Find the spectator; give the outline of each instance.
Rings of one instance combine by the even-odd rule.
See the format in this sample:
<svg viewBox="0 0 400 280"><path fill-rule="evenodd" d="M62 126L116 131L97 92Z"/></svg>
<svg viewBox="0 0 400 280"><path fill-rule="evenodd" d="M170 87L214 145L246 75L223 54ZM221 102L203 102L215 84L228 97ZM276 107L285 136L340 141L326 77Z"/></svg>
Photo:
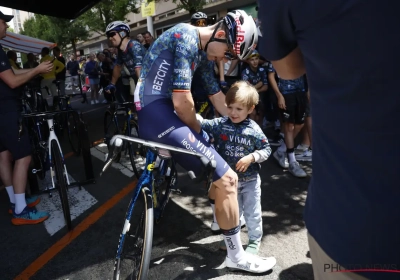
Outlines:
<svg viewBox="0 0 400 280"><path fill-rule="evenodd" d="M11 65L14 69L21 69L21 68L17 62L17 55L15 51L11 50L10 49L7 53L7 56Z"/></svg>
<svg viewBox="0 0 400 280"><path fill-rule="evenodd" d="M97 61L95 61L95 56L91 53L88 57L88 62L86 63L85 72L88 76L91 90L91 105L99 103L99 85L100 81L99 77L101 70L101 69Z"/></svg>
<svg viewBox="0 0 400 280"><path fill-rule="evenodd" d="M41 81L41 88L46 88L41 92L44 92L48 94L48 96L56 96L57 90L56 84L52 83L56 80L56 75L62 71L65 67L64 64L63 64L54 57L49 56L50 51L48 47L44 47L41 52L42 58L40 62L48 61L52 62L54 67L53 67L52 71L48 72L49 73L42 74L43 79ZM53 106L53 101L51 97L50 99L48 99L49 106Z"/></svg>
<svg viewBox="0 0 400 280"><path fill-rule="evenodd" d="M67 72L70 77L71 84L72 88L72 93L75 94L75 91L78 86L79 88L79 69L80 67L78 62L76 61L75 56L76 55L71 55L70 58L70 62L69 60L66 66L66 68Z"/></svg>
<svg viewBox="0 0 400 280"><path fill-rule="evenodd" d="M60 82L59 87L59 88L61 95L65 95L65 86L66 70L65 66L66 62L64 57L61 55L61 51L59 47L54 47L53 50L53 54L56 59L61 62L64 66L63 70L57 74L56 75L56 80Z"/></svg>
<svg viewBox="0 0 400 280"><path fill-rule="evenodd" d="M27 56L27 61L23 66L24 69L31 69L36 67L40 64L36 61L36 58L34 54L32 53L28 53Z"/></svg>
<svg viewBox="0 0 400 280"><path fill-rule="evenodd" d="M143 33L144 41L145 39L145 44L143 46L147 49L151 48L150 47L153 43L154 42L154 38L153 37L149 31L147 31Z"/></svg>
<svg viewBox="0 0 400 280"><path fill-rule="evenodd" d="M142 44L143 46L145 43L145 41L143 35L139 33L140 34L137 34L136 38L138 42Z"/></svg>
<svg viewBox="0 0 400 280"><path fill-rule="evenodd" d="M20 125L24 126L20 121L21 114L20 110L21 106L17 93L15 89L27 82L38 74L51 72L53 67L52 63L45 61L35 68L31 69L15 69L11 67L9 60L1 45L0 46L0 129L0 177L6 188L10 201L10 211L13 215L11 221L15 225L21 225L36 224L44 221L49 217L49 213L36 211L33 207L40 202L39 197L33 197L29 198L25 197L28 170L31 159L31 150L29 136L27 132L19 136ZM0 12L0 39L6 38L7 23L14 17Z"/></svg>

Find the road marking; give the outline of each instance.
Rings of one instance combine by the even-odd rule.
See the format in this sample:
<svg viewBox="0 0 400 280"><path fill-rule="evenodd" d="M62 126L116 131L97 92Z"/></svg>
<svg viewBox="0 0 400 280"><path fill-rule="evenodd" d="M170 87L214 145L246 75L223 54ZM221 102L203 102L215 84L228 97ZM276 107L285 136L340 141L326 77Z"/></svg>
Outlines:
<svg viewBox="0 0 400 280"><path fill-rule="evenodd" d="M51 197L49 193L44 193L40 195L41 199L41 203L36 206L37 210L46 212L50 213L50 217L43 223L50 237L66 226L63 212L58 190L54 189ZM72 187L68 189L68 199L70 208L71 220L75 219L87 210L98 202L92 195L83 188L81 190L77 187ZM48 171L44 180L38 180L40 190L43 190L52 186L50 175ZM70 183L76 182L69 174L69 179Z"/></svg>
<svg viewBox="0 0 400 280"><path fill-rule="evenodd" d="M82 233L99 220L102 216L135 188L137 181L136 180L126 185L122 190L107 201L86 218L74 228L53 245L33 262L23 271L14 279L30 279L34 275L45 265L70 243Z"/></svg>

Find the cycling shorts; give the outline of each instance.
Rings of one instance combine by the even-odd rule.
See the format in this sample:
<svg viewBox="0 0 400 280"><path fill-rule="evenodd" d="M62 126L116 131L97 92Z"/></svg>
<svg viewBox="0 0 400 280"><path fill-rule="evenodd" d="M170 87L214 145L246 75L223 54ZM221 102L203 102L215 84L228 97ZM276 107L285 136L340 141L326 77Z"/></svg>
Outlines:
<svg viewBox="0 0 400 280"><path fill-rule="evenodd" d="M0 114L0 130L2 131L0 134L0 152L8 150L12 154L13 160L18 160L25 157L31 155L31 148L28 131L24 123L24 132L19 139L19 120L20 112L7 112L9 113Z"/></svg>
<svg viewBox="0 0 400 280"><path fill-rule="evenodd" d="M142 139L161 143L190 150L206 156L209 160L216 159L217 166L213 178L214 181L218 180L227 172L230 167L211 145L199 134L184 124L174 112L174 107L171 99L164 98L156 100L142 108L138 113L139 134ZM199 159L190 155L174 153L173 157L175 161L188 171L193 171L197 176L200 174L202 166Z"/></svg>

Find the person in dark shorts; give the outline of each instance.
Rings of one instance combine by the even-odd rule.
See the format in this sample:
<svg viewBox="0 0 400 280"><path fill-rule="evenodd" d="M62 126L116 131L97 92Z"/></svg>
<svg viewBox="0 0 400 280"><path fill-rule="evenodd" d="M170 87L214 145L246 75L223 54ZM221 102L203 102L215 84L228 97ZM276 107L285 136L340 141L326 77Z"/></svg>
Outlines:
<svg viewBox="0 0 400 280"><path fill-rule="evenodd" d="M28 169L31 159L31 150L29 138L25 128L25 133L20 134L21 123L20 119L21 113L21 106L18 93L15 89L27 82L38 74L50 72L53 68L53 63L50 61L45 61L38 66L32 69L12 69L6 54L0 44L0 146L0 176L5 186L10 199L10 207L9 212L13 214L12 222L14 225L35 224L46 220L50 215L46 212L38 212L32 207L39 203L39 197L25 198L25 192L27 180ZM0 12L0 39L6 38L7 23L14 17Z"/></svg>
<svg viewBox="0 0 400 280"><path fill-rule="evenodd" d="M272 86L277 97L277 101L283 123L284 142L281 145L273 154L274 157L278 162L282 168L287 168L290 173L296 177L302 178L308 176L300 166L295 157L294 150L294 140L295 138L302 128L304 124L306 107L308 101L307 97L305 81L305 77L303 76L297 79L289 80L284 80L278 76L279 80L278 87L273 82ZM269 72L274 72L275 70L271 63Z"/></svg>

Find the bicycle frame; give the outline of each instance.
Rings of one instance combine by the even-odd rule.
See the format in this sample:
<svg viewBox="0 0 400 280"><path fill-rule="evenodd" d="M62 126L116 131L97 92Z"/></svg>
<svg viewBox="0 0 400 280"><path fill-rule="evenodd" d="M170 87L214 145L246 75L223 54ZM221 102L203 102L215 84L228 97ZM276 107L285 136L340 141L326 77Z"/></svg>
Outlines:
<svg viewBox="0 0 400 280"><path fill-rule="evenodd" d="M52 182L52 186L53 190L55 188L54 179L55 174L53 169L54 167L52 161L51 144L53 140L55 140L61 152L61 155L67 182L67 185L70 185L67 169L65 164L65 160L63 155L62 150L57 137L54 131L54 121L52 117L51 119L47 119L47 122L49 129L50 132L48 140L48 151L50 166L50 173Z"/></svg>

